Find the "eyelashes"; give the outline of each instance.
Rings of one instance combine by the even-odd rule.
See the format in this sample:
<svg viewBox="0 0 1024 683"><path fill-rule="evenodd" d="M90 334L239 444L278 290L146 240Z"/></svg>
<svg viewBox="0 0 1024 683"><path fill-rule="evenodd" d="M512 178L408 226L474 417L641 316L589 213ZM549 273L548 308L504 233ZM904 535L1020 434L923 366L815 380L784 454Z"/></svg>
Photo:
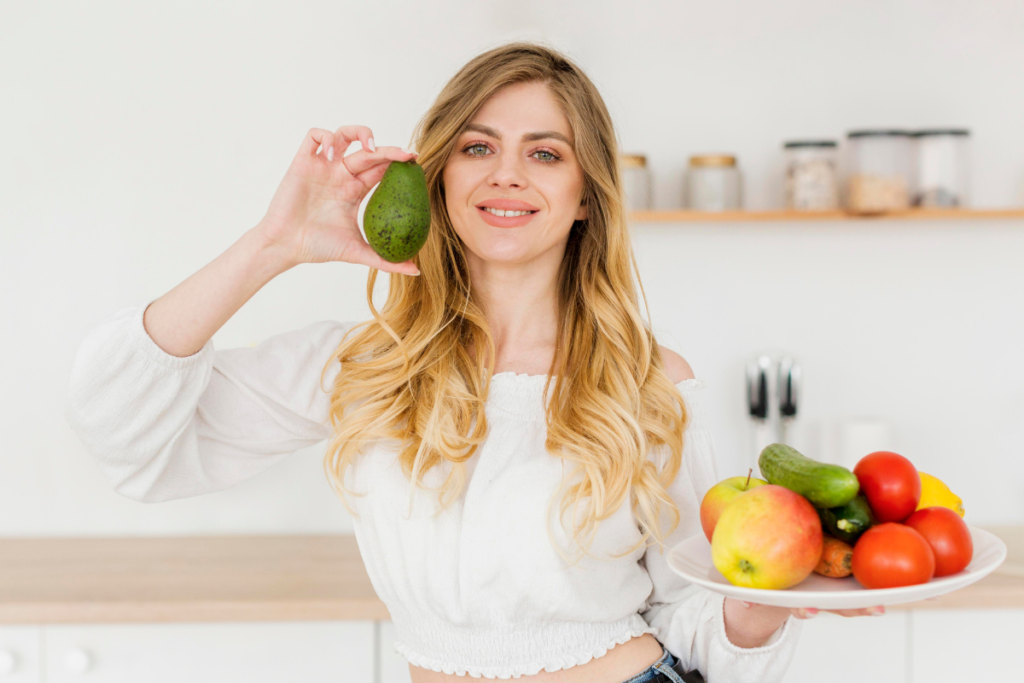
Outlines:
<svg viewBox="0 0 1024 683"><path fill-rule="evenodd" d="M543 163L553 163L562 159L562 157L552 150L547 148L543 148L532 151L531 154L542 154L549 155L550 158L544 159L537 159ZM487 155L472 153L469 151L481 147L489 149L488 144L481 142L473 142L462 148L462 153L469 157L482 157Z"/></svg>

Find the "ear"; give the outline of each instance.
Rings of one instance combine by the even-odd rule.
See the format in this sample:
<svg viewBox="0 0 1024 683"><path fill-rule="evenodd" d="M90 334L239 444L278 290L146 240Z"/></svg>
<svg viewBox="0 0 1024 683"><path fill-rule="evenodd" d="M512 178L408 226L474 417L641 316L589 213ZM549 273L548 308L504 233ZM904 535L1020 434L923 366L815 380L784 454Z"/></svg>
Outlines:
<svg viewBox="0 0 1024 683"><path fill-rule="evenodd" d="M587 207L585 203L581 203L574 220L580 221L587 219Z"/></svg>

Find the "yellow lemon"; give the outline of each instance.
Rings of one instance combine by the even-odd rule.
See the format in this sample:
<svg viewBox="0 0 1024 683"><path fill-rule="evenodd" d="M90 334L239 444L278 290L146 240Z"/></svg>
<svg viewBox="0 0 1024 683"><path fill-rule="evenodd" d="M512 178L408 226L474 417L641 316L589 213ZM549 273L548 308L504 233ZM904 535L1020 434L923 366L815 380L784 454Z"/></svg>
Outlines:
<svg viewBox="0 0 1024 683"><path fill-rule="evenodd" d="M956 495L939 479L931 475L919 471L922 488L922 493L920 501L916 509L935 506L945 507L952 510L963 518L965 511L961 498Z"/></svg>

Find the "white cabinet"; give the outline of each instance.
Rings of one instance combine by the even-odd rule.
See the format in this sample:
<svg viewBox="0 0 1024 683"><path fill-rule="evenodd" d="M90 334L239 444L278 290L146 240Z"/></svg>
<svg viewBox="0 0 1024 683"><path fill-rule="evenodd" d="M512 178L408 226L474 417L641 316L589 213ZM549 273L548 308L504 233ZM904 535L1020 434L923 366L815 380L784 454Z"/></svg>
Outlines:
<svg viewBox="0 0 1024 683"><path fill-rule="evenodd" d="M411 683L408 661L401 655L395 651L393 645L396 638L393 622L389 620L379 622L378 637L378 659L380 666L380 677L377 683Z"/></svg>
<svg viewBox="0 0 1024 683"><path fill-rule="evenodd" d="M295 681L318 683L374 680L374 625L372 621L304 621L300 622L255 622L81 625L54 625L45 627L46 683L76 683L81 680L102 683L223 683L227 681L244 681L248 683Z"/></svg>
<svg viewBox="0 0 1024 683"><path fill-rule="evenodd" d="M910 683L962 683L966 681L1019 681L1024 679L1024 669L1020 662L1021 649L1024 645L1024 609L998 609L972 610L959 609L914 612L911 617L911 650L913 654Z"/></svg>
<svg viewBox="0 0 1024 683"><path fill-rule="evenodd" d="M42 681L40 656L41 628L34 626L0 626L0 683L37 683Z"/></svg>
<svg viewBox="0 0 1024 683"><path fill-rule="evenodd" d="M804 622L796 652L785 677L786 683L804 683L808 681L827 680L831 683L905 683L907 672L907 632L909 613L894 611L879 617L843 617L825 612Z"/></svg>

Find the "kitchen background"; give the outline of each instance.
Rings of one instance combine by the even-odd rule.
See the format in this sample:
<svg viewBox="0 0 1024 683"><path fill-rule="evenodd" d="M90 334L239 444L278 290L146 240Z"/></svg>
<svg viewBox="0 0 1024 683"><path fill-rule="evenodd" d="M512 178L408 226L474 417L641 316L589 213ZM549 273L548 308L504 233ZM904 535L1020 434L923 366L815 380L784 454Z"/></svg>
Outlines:
<svg viewBox="0 0 1024 683"><path fill-rule="evenodd" d="M798 138L843 138L851 128L960 126L971 130L972 203L979 207L1024 206L1024 93L1017 85L1024 60L1024 5L1012 1L944 2L635 3L308 3L252 6L240 3L5 3L0 28L0 60L4 97L0 197L3 249L3 373L0 424L10 455L0 461L0 535L347 531L352 525L318 467L322 447L308 448L233 490L148 507L114 495L62 416L65 391L76 348L88 330L117 309L159 296L210 261L259 221L309 126L371 125L379 144L407 145L415 123L449 77L471 56L508 39L547 40L578 59L600 88L618 125L623 150L647 154L655 208L679 207L688 156L713 150L736 153L743 173L747 209L783 206L783 141ZM1024 522L1024 219L707 223L637 223L636 247L655 332L708 380L722 476L746 470L751 428L745 413L744 366L749 357L765 350L793 353L803 368L804 393L793 442L821 458L836 450L845 419L879 417L891 424L893 447L955 487L974 522ZM365 320L365 266L308 263L276 278L214 336L215 348L241 347L321 319Z"/></svg>
<svg viewBox="0 0 1024 683"><path fill-rule="evenodd" d="M259 221L308 128L370 125L378 144L407 146L413 126L449 77L473 55L511 39L539 39L571 54L597 83L616 121L624 152L646 154L656 210L682 207L684 172L690 154L736 153L743 175L745 209L783 207L784 140L840 139L852 129L954 127L970 129L971 205L982 208L1024 207L1024 93L1024 4L1011 0L720 2L401 2L4 2L0 9L0 229L0 317L0 429L7 453L0 461L0 537L350 532L352 522L324 479L321 446L304 450L232 490L148 506L115 495L62 416L67 384L77 347L89 330L118 309L158 297L210 261ZM970 524L1024 524L1024 219L636 223L635 243L655 333L708 381L721 477L745 473L753 443L744 394L745 363L761 351L797 357L805 380L792 442L813 457L839 459L844 425L863 418L885 421L892 448L945 481L963 498ZM322 319L366 320L365 266L326 264L295 268L264 287L213 339L218 350L250 344Z"/></svg>

